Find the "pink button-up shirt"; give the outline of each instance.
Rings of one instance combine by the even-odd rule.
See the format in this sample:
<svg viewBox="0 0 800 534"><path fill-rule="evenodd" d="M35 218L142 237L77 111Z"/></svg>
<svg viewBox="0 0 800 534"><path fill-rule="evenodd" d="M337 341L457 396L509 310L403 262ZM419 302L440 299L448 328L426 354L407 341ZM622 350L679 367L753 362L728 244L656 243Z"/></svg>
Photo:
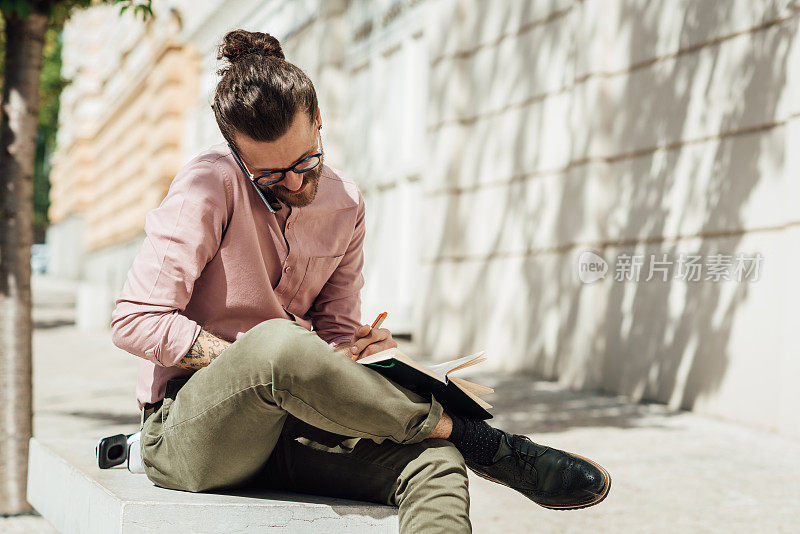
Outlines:
<svg viewBox="0 0 800 534"><path fill-rule="evenodd" d="M163 398L167 379L191 375L194 371L173 366L186 354L202 329L231 342L257 324L272 318L286 318L314 331L331 345L349 341L361 318L361 300L365 203L356 184L331 167L323 166L315 199L303 208L285 206L275 214L269 211L235 161L226 143L215 144L189 162L178 172L160 206L147 212L144 227L146 237L134 260L111 317L111 337L116 346L140 357L136 395L139 408Z"/></svg>

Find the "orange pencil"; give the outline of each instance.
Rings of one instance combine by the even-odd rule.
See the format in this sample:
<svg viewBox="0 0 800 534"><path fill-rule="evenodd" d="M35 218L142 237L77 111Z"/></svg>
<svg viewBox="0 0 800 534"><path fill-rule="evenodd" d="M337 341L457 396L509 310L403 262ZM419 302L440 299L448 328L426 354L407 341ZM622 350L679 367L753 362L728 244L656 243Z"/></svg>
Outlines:
<svg viewBox="0 0 800 534"><path fill-rule="evenodd" d="M380 327L384 319L388 316L388 312L384 312L380 314L379 314L376 319L371 326L372 329Z"/></svg>
<svg viewBox="0 0 800 534"><path fill-rule="evenodd" d="M379 328L384 320L388 315L388 312L383 312L377 316L375 320L371 326L371 329L378 328ZM356 355L352 355L350 359L356 361Z"/></svg>

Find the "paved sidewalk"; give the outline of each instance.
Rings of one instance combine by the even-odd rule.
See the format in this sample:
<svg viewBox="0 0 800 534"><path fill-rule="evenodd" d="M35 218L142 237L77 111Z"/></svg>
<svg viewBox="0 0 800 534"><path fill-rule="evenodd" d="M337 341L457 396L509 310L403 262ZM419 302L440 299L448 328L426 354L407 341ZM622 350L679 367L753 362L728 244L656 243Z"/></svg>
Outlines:
<svg viewBox="0 0 800 534"><path fill-rule="evenodd" d="M758 430L689 413L672 411L659 404L633 404L620 397L566 391L557 385L517 375L474 374L474 379L497 389L488 399L495 407L493 425L530 436L535 441L588 456L605 466L614 478L611 493L601 505L578 511L552 511L539 507L512 490L472 475L470 479L472 500L471 513L475 533L516 532L670 533L677 532L799 532L800 524L800 442ZM134 394L137 358L114 347L107 331L79 332L73 327L74 294L70 285L40 277L34 281L34 387L34 434L39 437L65 436L98 438L117 433L131 433L138 428L139 416ZM0 520L0 533L48 533L55 532L44 519L35 516ZM401 348L415 354L411 343Z"/></svg>

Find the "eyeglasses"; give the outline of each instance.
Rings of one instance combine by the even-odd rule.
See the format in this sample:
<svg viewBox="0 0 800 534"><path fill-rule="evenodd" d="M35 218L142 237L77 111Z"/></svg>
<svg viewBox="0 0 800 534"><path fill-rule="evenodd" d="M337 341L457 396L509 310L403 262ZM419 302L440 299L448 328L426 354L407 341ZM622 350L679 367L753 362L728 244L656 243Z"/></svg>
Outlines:
<svg viewBox="0 0 800 534"><path fill-rule="evenodd" d="M272 171L267 172L256 177L250 173L239 155L229 142L228 145L237 162L245 174L254 182L261 186L267 186L276 184L285 179L287 172L293 172L301 174L309 171L318 166L321 161L322 152L318 152L304 158L293 165L285 169ZM279 176L276 180L274 178Z"/></svg>

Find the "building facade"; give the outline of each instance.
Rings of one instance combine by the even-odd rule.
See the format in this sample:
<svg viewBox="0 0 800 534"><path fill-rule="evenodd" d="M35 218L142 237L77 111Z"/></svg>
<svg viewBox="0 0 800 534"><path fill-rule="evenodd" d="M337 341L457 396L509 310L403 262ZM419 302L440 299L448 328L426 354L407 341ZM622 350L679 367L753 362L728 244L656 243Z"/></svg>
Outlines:
<svg viewBox="0 0 800 534"><path fill-rule="evenodd" d="M51 245L57 274L82 279L81 322L103 327L141 239L145 211L158 205L180 165L209 144L221 141L210 107L216 79L216 48L225 32L236 27L269 32L281 40L287 58L310 74L320 97L327 160L357 181L368 204L363 322L389 310L387 329L413 335L425 354L440 360L485 348L493 368L557 381L574 388L600 390L728 418L774 431L800 435L799 341L800 317L792 308L800 283L791 268L799 261L800 217L792 199L800 198L800 156L791 148L800 142L800 13L791 1L670 2L578 0L261 1L156 2L156 18L145 25L102 5L76 15L65 30L64 69L76 82L64 92L58 145L53 174ZM714 262L736 261L737 255L759 258L760 273L744 280L714 275ZM606 261L606 277L587 284L579 277L580 258L588 250ZM680 275L687 257L701 257L700 278ZM619 266L621 258L639 266L639 279Z"/></svg>

